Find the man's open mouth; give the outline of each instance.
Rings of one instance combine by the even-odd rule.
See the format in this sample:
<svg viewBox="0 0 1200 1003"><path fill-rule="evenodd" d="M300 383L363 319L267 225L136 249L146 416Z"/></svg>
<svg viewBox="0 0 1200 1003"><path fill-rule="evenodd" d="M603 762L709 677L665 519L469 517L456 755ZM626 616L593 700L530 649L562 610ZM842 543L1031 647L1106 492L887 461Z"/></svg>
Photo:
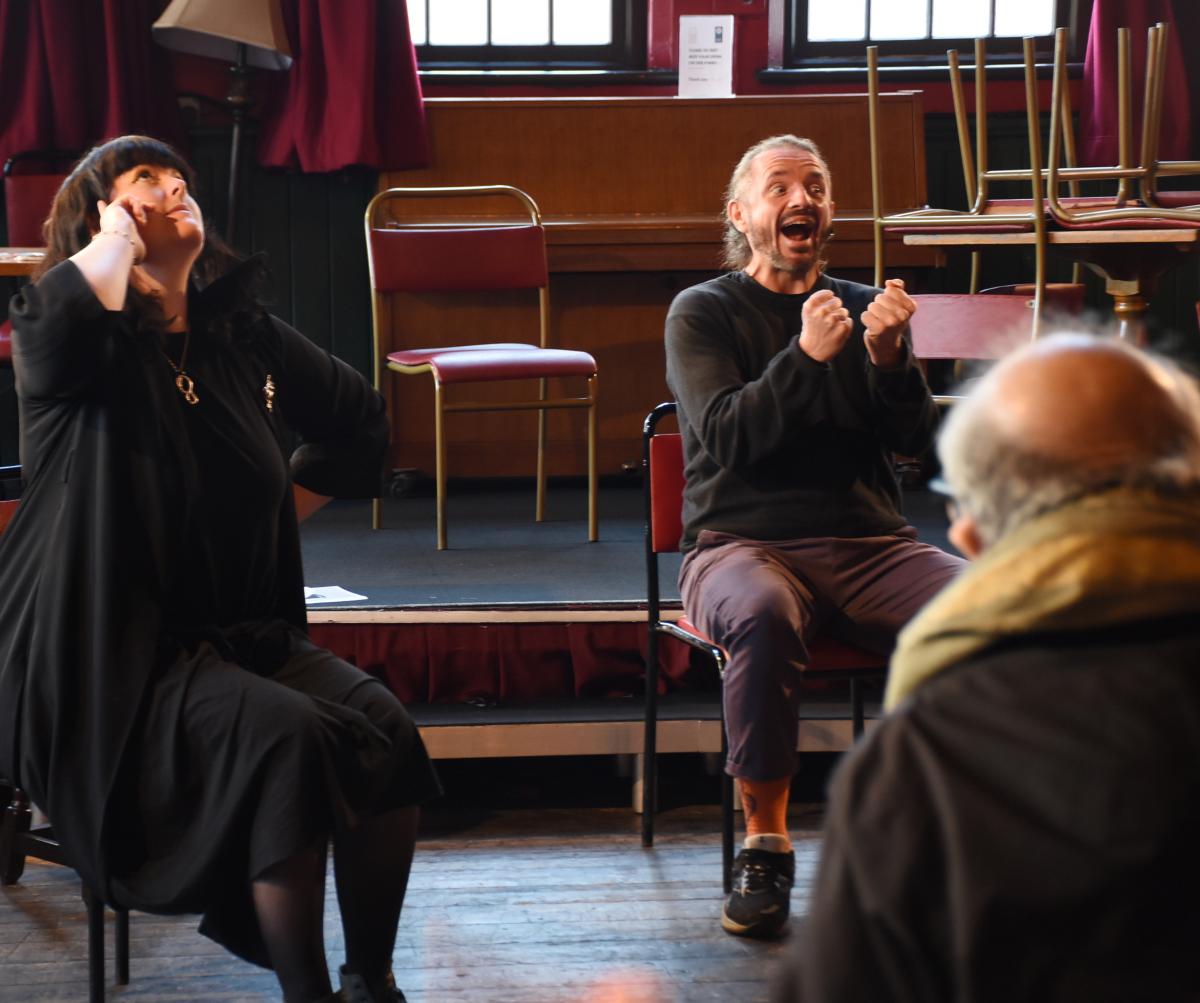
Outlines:
<svg viewBox="0 0 1200 1003"><path fill-rule="evenodd" d="M811 238L815 231L815 225L813 221L809 219L802 219L800 220L793 220L786 223L781 227L783 234L790 239L797 240L807 240Z"/></svg>

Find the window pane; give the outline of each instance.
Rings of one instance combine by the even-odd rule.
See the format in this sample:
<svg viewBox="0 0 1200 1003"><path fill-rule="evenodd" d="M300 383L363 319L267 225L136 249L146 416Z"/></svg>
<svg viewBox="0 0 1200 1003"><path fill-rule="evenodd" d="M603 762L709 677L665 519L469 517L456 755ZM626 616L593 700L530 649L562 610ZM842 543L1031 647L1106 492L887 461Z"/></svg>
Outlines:
<svg viewBox="0 0 1200 1003"><path fill-rule="evenodd" d="M612 43L612 0L553 0L554 10L554 43L559 44L607 45Z"/></svg>
<svg viewBox="0 0 1200 1003"><path fill-rule="evenodd" d="M866 37L866 0L810 0L808 7L808 40L816 41L858 40Z"/></svg>
<svg viewBox="0 0 1200 1003"><path fill-rule="evenodd" d="M429 44L434 45L474 45L487 43L487 0L435 0L430 5Z"/></svg>
<svg viewBox="0 0 1200 1003"><path fill-rule="evenodd" d="M872 3L870 35L871 40L925 38L927 29L928 0L889 0L885 3Z"/></svg>
<svg viewBox="0 0 1200 1003"><path fill-rule="evenodd" d="M426 33L425 0L410 0L407 6L408 12L411 37L414 45L422 45L426 43Z"/></svg>
<svg viewBox="0 0 1200 1003"><path fill-rule="evenodd" d="M492 0L492 42L499 45L545 45L549 43L549 0Z"/></svg>
<svg viewBox="0 0 1200 1003"><path fill-rule="evenodd" d="M1043 35L1052 33L1055 26L1055 7L1054 0L997 0L996 5L995 32L996 36L1010 36Z"/></svg>
<svg viewBox="0 0 1200 1003"><path fill-rule="evenodd" d="M936 38L975 38L988 36L990 28L989 0L934 0L932 34Z"/></svg>

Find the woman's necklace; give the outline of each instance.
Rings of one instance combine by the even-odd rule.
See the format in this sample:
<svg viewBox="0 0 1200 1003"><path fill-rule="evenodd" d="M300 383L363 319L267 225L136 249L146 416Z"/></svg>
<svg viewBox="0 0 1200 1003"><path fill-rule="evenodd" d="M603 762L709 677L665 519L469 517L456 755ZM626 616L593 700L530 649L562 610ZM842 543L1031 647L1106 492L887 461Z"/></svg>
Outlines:
<svg viewBox="0 0 1200 1003"><path fill-rule="evenodd" d="M184 342L179 364L175 363L164 347L163 354L175 375L174 383L178 391L189 405L195 405L199 403L199 398L195 391L195 382L185 371L188 351L190 344L190 330L184 333Z"/></svg>

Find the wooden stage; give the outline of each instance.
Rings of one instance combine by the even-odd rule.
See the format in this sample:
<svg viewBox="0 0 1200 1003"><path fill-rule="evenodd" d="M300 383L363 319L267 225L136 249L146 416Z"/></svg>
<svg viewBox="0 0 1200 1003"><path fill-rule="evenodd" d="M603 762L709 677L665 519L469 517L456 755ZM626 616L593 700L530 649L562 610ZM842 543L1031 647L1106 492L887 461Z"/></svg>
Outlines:
<svg viewBox="0 0 1200 1003"><path fill-rule="evenodd" d="M313 638L383 678L411 709L436 759L577 755L636 755L640 752L645 641L645 587L640 486L631 481L606 483L601 492L600 541L586 543L584 492L578 484L551 485L547 523L532 523L533 488L525 483L451 485L449 518L451 550L434 549L433 498L422 494L387 501L383 530L371 531L367 503L336 503L307 522L302 531L307 585L314 587L340 586L367 598L351 603L309 606ZM715 679L688 661L686 650L667 641L663 668L669 687L660 707L659 748L664 753L712 753L720 748ZM802 716L800 747L805 752L839 751L850 745L849 707L844 691L813 689ZM947 547L942 503L922 490L908 495L909 516L926 540ZM661 577L666 605L678 611L677 557L666 558Z"/></svg>

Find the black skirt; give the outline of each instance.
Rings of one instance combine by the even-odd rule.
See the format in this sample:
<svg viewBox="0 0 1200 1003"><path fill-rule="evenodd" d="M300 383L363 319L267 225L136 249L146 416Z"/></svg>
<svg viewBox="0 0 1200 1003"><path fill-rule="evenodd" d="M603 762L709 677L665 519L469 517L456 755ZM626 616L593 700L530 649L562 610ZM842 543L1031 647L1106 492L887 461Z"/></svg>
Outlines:
<svg viewBox="0 0 1200 1003"><path fill-rule="evenodd" d="M152 913L204 913L201 931L248 961L270 968L252 902L250 884L268 868L369 816L435 798L441 788L418 731L404 707L380 681L312 644L302 632L281 621L241 627L196 644L186 655L173 661L152 687L141 728L140 755L136 761L136 801L120 810L120 861L115 867L111 895L117 905Z"/></svg>

